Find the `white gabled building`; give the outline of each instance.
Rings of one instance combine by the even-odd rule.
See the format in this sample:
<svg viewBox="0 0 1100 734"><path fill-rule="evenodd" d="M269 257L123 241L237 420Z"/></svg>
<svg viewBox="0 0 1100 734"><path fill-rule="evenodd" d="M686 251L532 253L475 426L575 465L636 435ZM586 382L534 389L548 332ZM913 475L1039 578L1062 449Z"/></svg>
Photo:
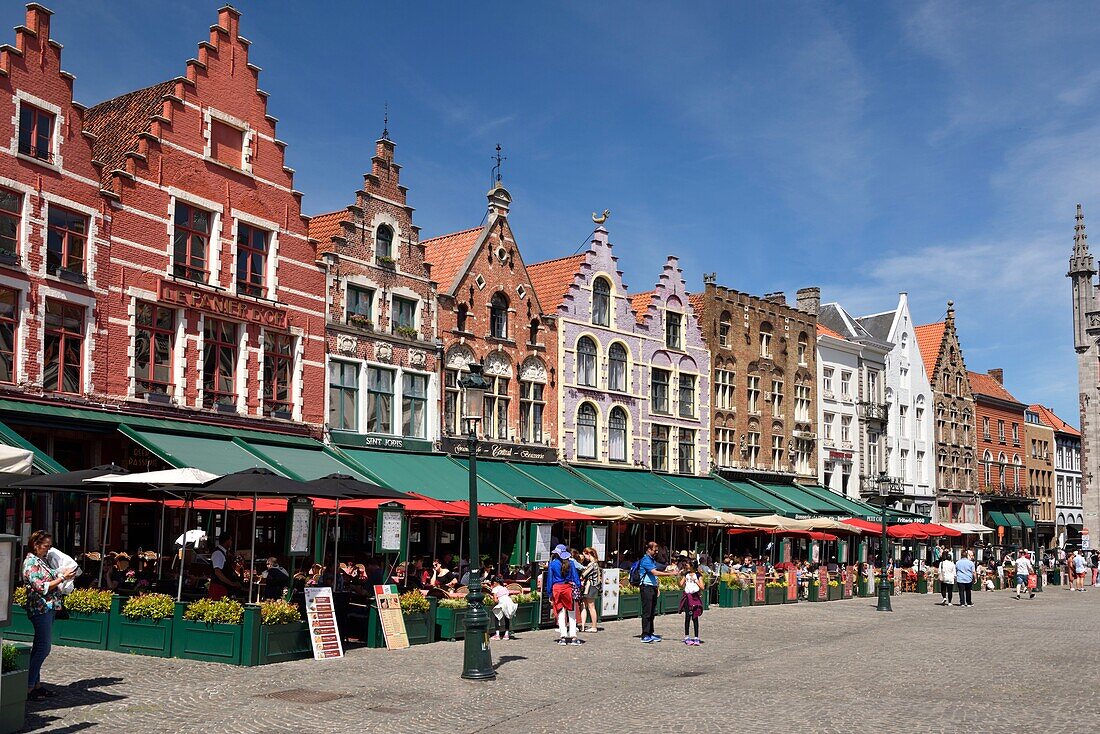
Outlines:
<svg viewBox="0 0 1100 734"><path fill-rule="evenodd" d="M857 402L860 345L846 340L839 334L819 322L817 335L818 411L817 417L819 430L818 475L823 486L845 497L858 498L861 455Z"/></svg>
<svg viewBox="0 0 1100 734"><path fill-rule="evenodd" d="M906 293L902 292L895 310L858 318L859 324L876 339L893 345L885 360L888 417L886 438L887 472L900 482L903 495L895 508L931 517L935 502L935 454L933 415L933 396L929 378L919 351Z"/></svg>

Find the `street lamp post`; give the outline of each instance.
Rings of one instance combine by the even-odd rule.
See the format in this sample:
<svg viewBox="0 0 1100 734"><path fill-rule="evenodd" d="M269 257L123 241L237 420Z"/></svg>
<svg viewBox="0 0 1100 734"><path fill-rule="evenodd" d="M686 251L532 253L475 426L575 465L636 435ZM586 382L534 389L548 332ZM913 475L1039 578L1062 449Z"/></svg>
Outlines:
<svg viewBox="0 0 1100 734"><path fill-rule="evenodd" d="M484 595L482 585L479 547L476 458L477 450L477 427L483 415L484 396L488 383L482 375L481 364L470 364L470 371L459 383L464 390L464 420L466 424L469 468L469 579L465 623L464 660L462 678L473 680L490 680L496 677L489 648L488 614L483 604Z"/></svg>
<svg viewBox="0 0 1100 734"><path fill-rule="evenodd" d="M891 482L886 472L884 471L879 474L877 480L881 506L880 577L880 582L878 590L878 598L877 611L892 612L891 599L892 584L887 575L888 554L887 539L887 517L886 509L887 499L889 495Z"/></svg>

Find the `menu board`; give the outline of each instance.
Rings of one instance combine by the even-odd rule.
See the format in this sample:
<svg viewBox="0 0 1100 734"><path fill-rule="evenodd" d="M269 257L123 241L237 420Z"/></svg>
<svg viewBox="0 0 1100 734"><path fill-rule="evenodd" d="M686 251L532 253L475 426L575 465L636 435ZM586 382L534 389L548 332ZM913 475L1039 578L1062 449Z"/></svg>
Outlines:
<svg viewBox="0 0 1100 734"><path fill-rule="evenodd" d="M396 585L375 585L374 590L377 609L387 649L403 649L409 647L409 643Z"/></svg>
<svg viewBox="0 0 1100 734"><path fill-rule="evenodd" d="M602 571L602 578L601 607L600 618L607 618L618 615L620 587L620 577L621 571L617 568L609 568Z"/></svg>
<svg viewBox="0 0 1100 734"><path fill-rule="evenodd" d="M797 601L798 597L798 575L796 571L790 568L786 573L787 579L787 597L788 601Z"/></svg>
<svg viewBox="0 0 1100 734"><path fill-rule="evenodd" d="M597 555L600 560L606 560L606 542L608 530L606 526L598 525L594 525L590 527L591 533L591 548L596 551Z"/></svg>
<svg viewBox="0 0 1100 734"><path fill-rule="evenodd" d="M544 563L549 562L551 549L551 536L552 524L535 524L535 561L539 563Z"/></svg>
<svg viewBox="0 0 1100 734"><path fill-rule="evenodd" d="M854 570L849 568L845 568L843 574L844 598L851 598L853 595L853 582Z"/></svg>
<svg viewBox="0 0 1100 734"><path fill-rule="evenodd" d="M827 568L821 567L818 571L819 578L818 595L818 600L823 601L827 599L827 593L829 578Z"/></svg>
<svg viewBox="0 0 1100 734"><path fill-rule="evenodd" d="M342 658L344 654L336 619L332 596L332 589L328 587L307 587L305 592L307 619L315 660Z"/></svg>
<svg viewBox="0 0 1100 734"><path fill-rule="evenodd" d="M401 540L403 520L403 512L399 510L380 510L381 519L380 523L381 527L379 549L384 552L399 552L402 548Z"/></svg>
<svg viewBox="0 0 1100 734"><path fill-rule="evenodd" d="M292 555L302 555L307 554L309 550L310 530L312 507L308 505L299 505L295 504L290 507L291 515L288 553Z"/></svg>
<svg viewBox="0 0 1100 734"><path fill-rule="evenodd" d="M766 576L766 571L762 568L758 568L756 572L755 583L755 603L761 604L765 603L766 593L766 585L767 581Z"/></svg>

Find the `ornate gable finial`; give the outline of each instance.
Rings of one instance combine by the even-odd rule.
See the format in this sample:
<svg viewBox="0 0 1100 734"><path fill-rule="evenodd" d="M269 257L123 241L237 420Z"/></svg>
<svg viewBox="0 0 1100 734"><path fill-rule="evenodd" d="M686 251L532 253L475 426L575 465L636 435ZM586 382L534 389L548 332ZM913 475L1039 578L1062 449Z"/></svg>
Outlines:
<svg viewBox="0 0 1100 734"><path fill-rule="evenodd" d="M953 300L948 300L947 302L946 323L953 327L954 324L955 312Z"/></svg>
<svg viewBox="0 0 1100 734"><path fill-rule="evenodd" d="M492 172L493 181L495 185L502 185L502 162L508 158L501 155L502 150L502 146L498 143L495 148L496 152L492 159L495 161Z"/></svg>
<svg viewBox="0 0 1100 734"><path fill-rule="evenodd" d="M1082 206L1079 202L1076 206L1076 218L1074 244L1074 255L1080 257L1088 254L1087 236Z"/></svg>
<svg viewBox="0 0 1100 734"><path fill-rule="evenodd" d="M382 132L381 138L384 140L389 140L388 125L388 100L384 104L384 128Z"/></svg>
<svg viewBox="0 0 1100 734"><path fill-rule="evenodd" d="M598 225L603 225L608 220L611 215L610 209L605 209L599 216L595 213L592 214L592 222Z"/></svg>

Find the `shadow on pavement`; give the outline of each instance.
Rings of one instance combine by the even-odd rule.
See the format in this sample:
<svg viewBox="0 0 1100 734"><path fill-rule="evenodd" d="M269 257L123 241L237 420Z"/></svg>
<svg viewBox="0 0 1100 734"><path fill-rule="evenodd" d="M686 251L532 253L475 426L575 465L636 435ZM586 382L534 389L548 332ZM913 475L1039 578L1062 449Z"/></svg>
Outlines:
<svg viewBox="0 0 1100 734"><path fill-rule="evenodd" d="M55 694L53 697L27 701L28 720L37 712L91 705L121 700L127 697L93 689L121 684L125 679L118 677L97 677L75 681L67 685L47 686Z"/></svg>
<svg viewBox="0 0 1100 734"><path fill-rule="evenodd" d="M494 666L495 671L499 669L509 662L523 660L527 660L527 657L518 655L506 655L500 657Z"/></svg>

